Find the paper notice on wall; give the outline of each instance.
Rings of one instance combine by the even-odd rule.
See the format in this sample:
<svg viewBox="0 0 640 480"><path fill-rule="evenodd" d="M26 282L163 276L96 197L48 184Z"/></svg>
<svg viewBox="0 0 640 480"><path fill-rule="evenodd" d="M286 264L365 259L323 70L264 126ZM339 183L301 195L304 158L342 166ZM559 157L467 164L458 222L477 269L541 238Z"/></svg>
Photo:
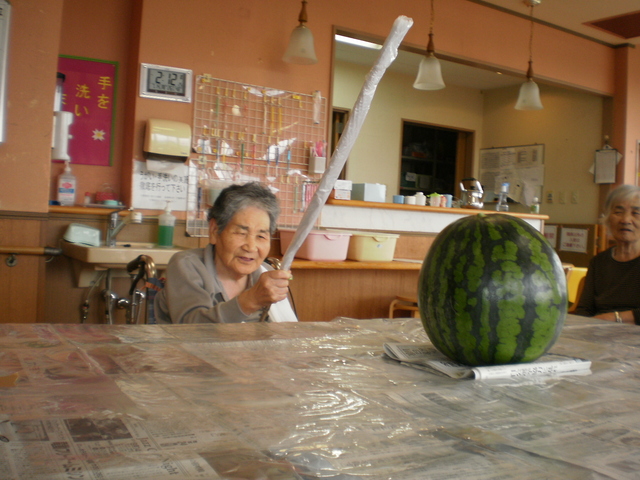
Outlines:
<svg viewBox="0 0 640 480"><path fill-rule="evenodd" d="M617 150L610 148L596 151L593 171L594 169L594 182L598 184L606 184L615 183L616 175L616 170L617 164L622 157Z"/></svg>
<svg viewBox="0 0 640 480"><path fill-rule="evenodd" d="M554 249L558 248L557 247L557 233L558 227L557 225L553 225L545 224L544 227L544 235Z"/></svg>
<svg viewBox="0 0 640 480"><path fill-rule="evenodd" d="M176 163L167 171L153 171L149 169L146 162L134 161L133 190L132 207L142 209L153 209L164 210L166 203L170 202L171 211L186 211L187 205L188 166L183 163Z"/></svg>
<svg viewBox="0 0 640 480"><path fill-rule="evenodd" d="M569 228L561 228L560 243L560 251L583 253L587 253L588 237L589 229Z"/></svg>

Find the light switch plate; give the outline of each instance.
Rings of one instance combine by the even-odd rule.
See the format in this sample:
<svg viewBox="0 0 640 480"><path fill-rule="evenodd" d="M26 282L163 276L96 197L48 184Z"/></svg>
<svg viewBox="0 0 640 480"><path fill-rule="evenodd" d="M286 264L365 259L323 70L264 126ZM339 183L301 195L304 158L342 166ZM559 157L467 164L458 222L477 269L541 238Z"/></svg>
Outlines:
<svg viewBox="0 0 640 480"><path fill-rule="evenodd" d="M554 195L553 191L547 189L545 197L546 199L546 203L551 204L555 203L554 202Z"/></svg>

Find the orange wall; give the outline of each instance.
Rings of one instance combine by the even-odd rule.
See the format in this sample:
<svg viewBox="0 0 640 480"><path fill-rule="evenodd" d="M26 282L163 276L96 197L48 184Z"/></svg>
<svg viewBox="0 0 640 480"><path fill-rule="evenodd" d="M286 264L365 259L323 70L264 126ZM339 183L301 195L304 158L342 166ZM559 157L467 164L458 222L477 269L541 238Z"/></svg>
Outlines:
<svg viewBox="0 0 640 480"><path fill-rule="evenodd" d="M63 9L63 0L52 0L44 2L37 0L12 0L10 32L8 54L7 101L7 141L0 145L0 210L40 212L46 212L49 195L50 158L54 92L61 21Z"/></svg>
<svg viewBox="0 0 640 480"><path fill-rule="evenodd" d="M314 32L319 63L312 66L289 65L280 60L291 30L296 26L300 0L230 2L226 0L111 0L107 2L89 2L82 0L12 0L13 12L10 52L8 141L0 147L3 169L0 178L0 210L44 212L51 194L51 187L61 167L50 163L51 119L57 57L58 53L119 61L120 70L114 164L110 167L73 166L79 181L79 193L96 190L105 182L112 183L125 201L129 198L132 158L142 158L141 145L146 119L154 117L169 118L190 123L192 106L138 98L135 90L139 62L163 64L193 69L194 74L207 73L219 78L309 93L319 89L329 99L332 64L332 34L334 26L386 37L395 18L400 15L412 17L415 23L405 39L408 44L422 48L426 43L429 24L428 2L415 0L313 0L308 3L309 26ZM495 65L524 74L528 53L529 22L466 0L438 0L436 4L436 49L444 55ZM534 50L535 70L538 77L609 95L614 92L615 51L604 46L536 24ZM637 65L630 74L636 75Z"/></svg>
<svg viewBox="0 0 640 480"><path fill-rule="evenodd" d="M626 161L621 163L618 177L623 179L623 183L638 183L637 158L638 153L637 143L640 139L640 109L636 107L640 104L640 51L636 48L621 48L616 53L619 59L619 63L624 65L624 75L620 75L619 88L624 91L624 101L618 101L621 105L618 114L617 122L626 125L624 131L618 133L615 145L623 155Z"/></svg>

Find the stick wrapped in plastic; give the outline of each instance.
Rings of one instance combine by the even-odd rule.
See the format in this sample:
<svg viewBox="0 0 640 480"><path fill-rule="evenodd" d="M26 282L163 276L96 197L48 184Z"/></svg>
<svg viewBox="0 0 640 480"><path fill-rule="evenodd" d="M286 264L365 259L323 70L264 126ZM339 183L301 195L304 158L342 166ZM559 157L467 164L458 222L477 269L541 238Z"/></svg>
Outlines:
<svg viewBox="0 0 640 480"><path fill-rule="evenodd" d="M389 35L385 41L378 58L369 72L359 95L356 101L348 122L332 156L329 166L321 178L319 185L283 257L282 269L289 269L296 253L312 229L341 171L358 136L368 112L377 87L386 70L397 56L398 48L406 34L413 24L413 20L405 16L400 16L395 21Z"/></svg>

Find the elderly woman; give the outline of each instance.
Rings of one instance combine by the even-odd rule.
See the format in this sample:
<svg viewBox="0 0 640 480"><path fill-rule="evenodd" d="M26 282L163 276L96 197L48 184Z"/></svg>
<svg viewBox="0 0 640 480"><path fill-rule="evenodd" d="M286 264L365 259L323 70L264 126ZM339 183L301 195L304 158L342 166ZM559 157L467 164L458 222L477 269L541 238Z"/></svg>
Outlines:
<svg viewBox="0 0 640 480"><path fill-rule="evenodd" d="M622 185L610 192L605 203L605 215L604 222L615 241L615 246L595 256L590 262L583 289L575 314L623 323L640 325L640 187L629 185Z"/></svg>
<svg viewBox="0 0 640 480"><path fill-rule="evenodd" d="M208 212L210 244L206 247L180 252L173 256L167 267L165 287L156 295L155 302L156 323L233 323L258 321L264 308L269 307L269 321L298 321L287 299L289 280L292 274L288 271L274 270L262 264L271 248L271 236L275 231L279 208L275 195L256 182L243 185L233 185L224 189Z"/></svg>

